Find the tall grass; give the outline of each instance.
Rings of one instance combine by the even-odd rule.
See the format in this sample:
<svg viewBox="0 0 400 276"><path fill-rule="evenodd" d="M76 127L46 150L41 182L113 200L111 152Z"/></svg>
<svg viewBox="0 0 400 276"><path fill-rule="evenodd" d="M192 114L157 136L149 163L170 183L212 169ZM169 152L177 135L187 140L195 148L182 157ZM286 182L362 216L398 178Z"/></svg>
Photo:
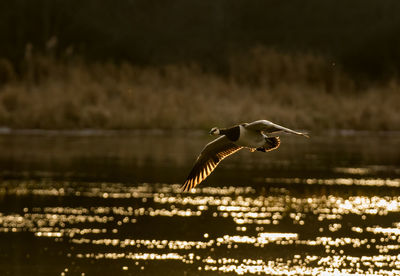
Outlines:
<svg viewBox="0 0 400 276"><path fill-rule="evenodd" d="M183 129L208 128L215 125L228 126L235 123L265 118L292 127L312 130L341 129L379 130L400 129L400 83L395 80L379 85L369 85L362 87L356 84L338 67L322 57L309 54L289 54L270 49L256 48L245 54L230 58L229 74L222 76L210 73L195 65L172 65L153 67L140 67L125 63L89 63L77 57L55 58L50 55L33 54L28 47L24 64L24 71L17 75L10 64L3 60L0 64L0 102L0 125L15 128L73 129L86 128L128 129L145 128Z"/></svg>

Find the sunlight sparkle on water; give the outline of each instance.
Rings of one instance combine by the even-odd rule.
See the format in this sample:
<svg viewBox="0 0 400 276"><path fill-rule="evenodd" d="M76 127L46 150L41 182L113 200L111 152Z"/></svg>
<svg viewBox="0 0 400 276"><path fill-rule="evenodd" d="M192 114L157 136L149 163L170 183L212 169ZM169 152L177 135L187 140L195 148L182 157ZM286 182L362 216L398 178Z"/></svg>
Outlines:
<svg viewBox="0 0 400 276"><path fill-rule="evenodd" d="M24 207L19 213L0 213L0 232L7 233L31 232L38 239L49 239L74 245L75 249L69 258L101 260L135 260L134 266L121 266L121 270L146 269L147 262L171 261L196 266L199 271L217 271L223 273L285 275L396 275L400 262L400 222L386 223L386 218L400 214L400 196L332 195L306 196L289 194L287 189L271 187L268 192L260 194L250 187L199 188L190 193L181 194L178 185L151 185L146 183L133 187L118 183L103 184L100 188L96 185L77 186L73 183L51 183L43 182L38 185L22 182L7 190L8 194L27 194L57 198L73 195L84 199L101 198L100 204L91 207L39 206ZM196 220L205 218L224 225L223 231L217 228L210 228L191 239L171 239L153 229L146 229L158 238L141 237L135 231L145 226L142 221L153 222L162 217L174 227L179 227L184 220ZM352 180L336 179L331 184L346 185L379 185L396 186L397 180ZM235 257L225 252L240 252L248 249L253 255L246 258ZM108 202L115 199L128 200L129 205L109 206ZM306 184L320 183L320 180L305 179ZM370 253L366 256L360 256L359 251ZM329 186L331 180L323 180ZM282 250L289 253L279 255ZM362 174L361 170L352 173Z"/></svg>

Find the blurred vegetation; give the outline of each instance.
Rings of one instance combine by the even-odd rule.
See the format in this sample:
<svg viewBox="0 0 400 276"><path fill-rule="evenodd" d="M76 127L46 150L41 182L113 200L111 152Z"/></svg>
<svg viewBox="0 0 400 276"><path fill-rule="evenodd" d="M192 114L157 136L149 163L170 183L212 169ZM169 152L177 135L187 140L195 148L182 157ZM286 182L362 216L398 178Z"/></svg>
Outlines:
<svg viewBox="0 0 400 276"><path fill-rule="evenodd" d="M119 129L148 128L181 129L208 128L213 125L224 126L264 118L295 128L303 128L311 130L341 129L398 130L400 125L399 107L400 99L400 83L395 80L382 84L370 85L366 88L360 88L339 68L329 63L322 57L309 54L295 55L264 48L256 48L251 51L230 59L229 76L220 76L203 70L197 65L134 66L129 63L116 64L112 62L89 63L80 58L55 59L49 55L44 56L30 53L27 49L24 65L26 69L21 77L16 81L12 71L8 73L10 81L0 88L0 125L16 128L104 128ZM6 62L3 70L7 70L8 66Z"/></svg>
<svg viewBox="0 0 400 276"><path fill-rule="evenodd" d="M400 2L396 0L294 0L290 1L268 0L172 0L168 1L150 0L82 0L16 0L14 1L0 1L0 56L9 60L21 71L20 61L24 58L25 47L29 43L39 51L45 51L49 39L56 38L58 45L56 54L60 55L67 49L87 59L98 61L127 61L139 65L157 65L196 62L209 70L225 73L228 67L227 62L230 56L247 51L257 46L271 47L289 52L303 52L326 56L331 61L341 65L347 72L357 77L378 80L382 78L390 78L400 70Z"/></svg>
<svg viewBox="0 0 400 276"><path fill-rule="evenodd" d="M96 1L58 0L0 1L0 126L21 128L207 128L211 125L224 125L263 118L290 126L310 129L345 128L379 130L400 129L399 105L400 101L400 82L398 76L400 69L400 2L396 0L324 0L294 1L260 0L251 1L239 0L175 0L167 1L145 0Z"/></svg>

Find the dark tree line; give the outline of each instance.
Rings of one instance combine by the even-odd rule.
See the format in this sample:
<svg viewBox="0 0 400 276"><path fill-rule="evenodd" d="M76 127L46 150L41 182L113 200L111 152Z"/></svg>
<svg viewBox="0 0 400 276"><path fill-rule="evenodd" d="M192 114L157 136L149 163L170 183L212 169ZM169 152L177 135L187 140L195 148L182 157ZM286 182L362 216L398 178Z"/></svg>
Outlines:
<svg viewBox="0 0 400 276"><path fill-rule="evenodd" d="M49 46L49 41L57 40L56 54L61 55L68 49L89 60L111 60L115 61L126 60L136 64L146 65L196 62L212 70L223 71L228 57L260 45L291 52L313 52L327 56L353 74L371 77L378 79L390 76L400 70L400 0L293 0L289 1L275 0L130 0L0 0L0 57L8 59L17 67L24 56L26 45L31 43L36 51L44 53Z"/></svg>

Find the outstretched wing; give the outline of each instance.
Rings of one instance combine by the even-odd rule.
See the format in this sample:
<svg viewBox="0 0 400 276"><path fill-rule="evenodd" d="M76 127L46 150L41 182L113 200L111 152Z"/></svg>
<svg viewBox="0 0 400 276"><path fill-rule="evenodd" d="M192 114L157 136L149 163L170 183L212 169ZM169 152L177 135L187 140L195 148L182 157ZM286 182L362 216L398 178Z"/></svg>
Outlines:
<svg viewBox="0 0 400 276"><path fill-rule="evenodd" d="M271 133L275 132L282 131L293 134L300 135L304 136L308 138L309 137L307 134L299 132L293 130L279 125L266 120L259 120L248 124L244 127L251 130L262 131L266 133Z"/></svg>
<svg viewBox="0 0 400 276"><path fill-rule="evenodd" d="M183 191L188 191L192 188L201 183L204 179L208 177L211 173L217 166L221 160L243 148L233 143L224 135L207 144L200 154L196 161L185 182L182 187Z"/></svg>

